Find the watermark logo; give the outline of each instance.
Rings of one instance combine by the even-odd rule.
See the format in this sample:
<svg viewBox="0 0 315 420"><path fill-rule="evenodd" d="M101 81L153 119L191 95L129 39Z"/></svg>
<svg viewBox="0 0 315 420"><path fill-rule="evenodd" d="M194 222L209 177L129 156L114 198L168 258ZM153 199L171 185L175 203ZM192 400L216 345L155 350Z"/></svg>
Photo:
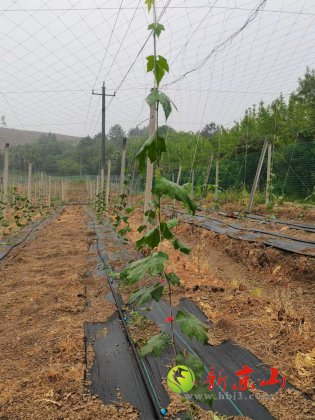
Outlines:
<svg viewBox="0 0 315 420"><path fill-rule="evenodd" d="M194 386L195 382L195 375L193 371L188 367L184 365L179 365L172 368L169 372L167 376L167 383L170 389L176 393L180 394L189 392Z"/></svg>

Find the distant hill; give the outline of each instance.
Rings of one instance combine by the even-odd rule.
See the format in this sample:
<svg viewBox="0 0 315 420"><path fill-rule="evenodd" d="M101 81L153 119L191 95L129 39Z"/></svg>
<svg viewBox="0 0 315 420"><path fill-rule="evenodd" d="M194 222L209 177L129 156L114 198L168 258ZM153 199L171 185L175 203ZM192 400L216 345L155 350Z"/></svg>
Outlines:
<svg viewBox="0 0 315 420"><path fill-rule="evenodd" d="M35 142L40 136L47 133L36 131L29 131L10 128L0 127L0 148L4 147L5 143L9 143L11 147L12 146L27 144L31 144ZM73 143L77 143L80 139L79 137L71 136L60 134L55 133L58 140Z"/></svg>

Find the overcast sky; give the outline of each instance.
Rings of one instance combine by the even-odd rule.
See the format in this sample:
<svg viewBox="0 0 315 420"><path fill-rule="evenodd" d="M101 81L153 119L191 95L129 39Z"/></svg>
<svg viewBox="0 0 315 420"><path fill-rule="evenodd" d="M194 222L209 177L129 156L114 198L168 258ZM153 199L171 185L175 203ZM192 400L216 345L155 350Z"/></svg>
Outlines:
<svg viewBox="0 0 315 420"><path fill-rule="evenodd" d="M108 93L117 92L115 98L107 98L107 129L118 122L126 130L144 121L150 112L144 100L153 82L151 73L147 74L145 57L153 52L152 40L141 50L148 36L147 26L152 20L141 0L0 0L0 115L5 114L8 127L31 130L48 131L79 136L94 135L101 130L101 97L90 95L93 88L99 92L104 79ZM165 91L177 105L178 111L172 114L168 123L178 130L198 130L211 121L228 126L241 117L247 107L262 100L269 104L282 91L285 97L297 87L297 79L303 75L307 66L315 67L315 0L269 0L251 23L230 42L225 43L247 20L262 0L157 0L158 14L167 6L161 19L166 29L158 42L158 51L168 59L171 73L163 80ZM197 67L197 70L178 80L182 75Z"/></svg>

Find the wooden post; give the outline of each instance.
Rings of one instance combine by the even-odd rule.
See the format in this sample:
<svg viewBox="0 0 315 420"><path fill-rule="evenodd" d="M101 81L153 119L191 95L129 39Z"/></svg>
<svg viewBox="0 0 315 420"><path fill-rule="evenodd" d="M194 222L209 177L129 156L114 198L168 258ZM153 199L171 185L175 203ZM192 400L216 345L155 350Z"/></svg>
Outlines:
<svg viewBox="0 0 315 420"><path fill-rule="evenodd" d="M122 153L121 164L120 183L119 190L119 194L123 194L124 188L125 174L125 170L126 152L126 148L127 138L123 138Z"/></svg>
<svg viewBox="0 0 315 420"><path fill-rule="evenodd" d="M105 192L104 191L104 170L102 167L101 171L100 180L101 178L100 189L101 193Z"/></svg>
<svg viewBox="0 0 315 420"><path fill-rule="evenodd" d="M178 173L177 177L177 181L176 182L178 186L180 182L181 173L182 169L182 167L180 164Z"/></svg>
<svg viewBox="0 0 315 420"><path fill-rule="evenodd" d="M5 220L6 217L6 209L8 201L8 194L9 174L9 143L6 143L5 148L4 155L4 159L3 178L3 201L6 203L3 212L3 216Z"/></svg>
<svg viewBox="0 0 315 420"><path fill-rule="evenodd" d="M96 195L100 194L99 193L99 179L100 179L99 175L97 175L96 180Z"/></svg>
<svg viewBox="0 0 315 420"><path fill-rule="evenodd" d="M218 199L219 182L219 158L216 158L216 163L215 180L215 191L214 200L217 201Z"/></svg>
<svg viewBox="0 0 315 420"><path fill-rule="evenodd" d="M48 206L50 210L51 204L51 176L49 176L48 183Z"/></svg>
<svg viewBox="0 0 315 420"><path fill-rule="evenodd" d="M153 176L153 171L154 167L149 158L147 158L146 178L146 182L144 200L144 214L149 208L149 204L152 198L152 194L151 192L152 188ZM149 137L150 137L155 134L156 128L156 105L155 103L151 105L150 110L149 132Z"/></svg>
<svg viewBox="0 0 315 420"><path fill-rule="evenodd" d="M205 175L204 181L204 185L207 185L208 183L209 178L211 170L213 159L213 153L210 158L209 164L207 170L207 171Z"/></svg>
<svg viewBox="0 0 315 420"><path fill-rule="evenodd" d="M253 203L254 203L254 198L255 194L258 184L263 163L266 152L268 146L268 142L266 138L265 138L263 146L258 164L254 180L251 193L247 211L248 213L251 211Z"/></svg>
<svg viewBox="0 0 315 420"><path fill-rule="evenodd" d="M194 196L194 189L195 175L195 171L196 170L192 169L192 182L191 180L192 184L192 191L191 195L192 193L192 199Z"/></svg>
<svg viewBox="0 0 315 420"><path fill-rule="evenodd" d="M62 202L64 201L65 197L64 181L65 180L61 180L61 198Z"/></svg>
<svg viewBox="0 0 315 420"><path fill-rule="evenodd" d="M106 190L105 201L106 209L108 209L109 200L110 184L111 166L111 160L108 160L107 178L106 181Z"/></svg>
<svg viewBox="0 0 315 420"><path fill-rule="evenodd" d="M266 205L267 205L270 199L270 195L271 179L271 168L272 150L272 146L268 141L267 158L267 169L266 188Z"/></svg>
<svg viewBox="0 0 315 420"><path fill-rule="evenodd" d="M32 195L32 163L30 160L28 168L28 179L27 196L28 199L31 203Z"/></svg>
<svg viewBox="0 0 315 420"><path fill-rule="evenodd" d="M44 181L43 183L44 175L42 171L41 170L40 177L40 194L43 195L44 193Z"/></svg>

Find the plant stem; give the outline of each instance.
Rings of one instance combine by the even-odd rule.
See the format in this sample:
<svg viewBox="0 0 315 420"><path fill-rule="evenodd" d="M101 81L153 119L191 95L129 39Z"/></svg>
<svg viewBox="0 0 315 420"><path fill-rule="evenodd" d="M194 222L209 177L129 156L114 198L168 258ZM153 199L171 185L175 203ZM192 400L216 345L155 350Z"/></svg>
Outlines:
<svg viewBox="0 0 315 420"><path fill-rule="evenodd" d="M169 303L170 307L170 311L171 323L170 321L171 330L172 346L173 344L174 353L175 357L177 355L177 351L176 346L174 332L173 319L172 321L173 316L172 303L172 291L170 282L166 279L167 281L168 285ZM164 274L165 278L166 278L165 271Z"/></svg>

